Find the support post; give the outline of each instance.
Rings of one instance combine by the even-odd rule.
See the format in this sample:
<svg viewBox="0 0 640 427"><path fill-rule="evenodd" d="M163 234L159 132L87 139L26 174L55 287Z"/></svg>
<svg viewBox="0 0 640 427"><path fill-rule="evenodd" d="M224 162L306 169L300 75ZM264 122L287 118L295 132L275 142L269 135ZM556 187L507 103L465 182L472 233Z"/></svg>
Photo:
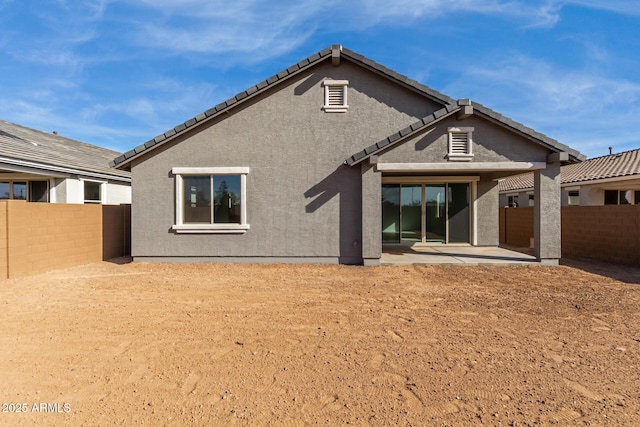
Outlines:
<svg viewBox="0 0 640 427"><path fill-rule="evenodd" d="M561 183L560 170L561 162L548 162L546 169L534 171L534 239L535 255L538 261L544 265L558 265L561 257L561 199L560 195Z"/></svg>

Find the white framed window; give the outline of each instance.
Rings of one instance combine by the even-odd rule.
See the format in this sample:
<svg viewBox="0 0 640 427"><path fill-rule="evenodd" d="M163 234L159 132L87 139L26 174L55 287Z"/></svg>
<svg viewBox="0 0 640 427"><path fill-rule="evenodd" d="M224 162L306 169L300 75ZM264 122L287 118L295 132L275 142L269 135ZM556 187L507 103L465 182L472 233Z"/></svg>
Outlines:
<svg viewBox="0 0 640 427"><path fill-rule="evenodd" d="M580 197L579 190L569 190L568 193L568 205L579 205L580 203Z"/></svg>
<svg viewBox="0 0 640 427"><path fill-rule="evenodd" d="M447 156L450 161L471 161L473 158L473 154L472 150L473 140L472 136L474 129L473 127L450 127L448 130L448 154Z"/></svg>
<svg viewBox="0 0 640 427"><path fill-rule="evenodd" d="M347 112L348 110L347 94L348 80L332 80L328 79L323 81L325 97L323 109L327 112Z"/></svg>
<svg viewBox="0 0 640 427"><path fill-rule="evenodd" d="M205 167L201 168L175 167L171 170L176 180L176 222L171 228L177 233L244 233L251 227L247 224L246 199L246 179L249 172L249 167Z"/></svg>
<svg viewBox="0 0 640 427"><path fill-rule="evenodd" d="M104 185L107 183L100 181L95 181L87 180L83 179L83 199L85 204L102 204L104 201Z"/></svg>

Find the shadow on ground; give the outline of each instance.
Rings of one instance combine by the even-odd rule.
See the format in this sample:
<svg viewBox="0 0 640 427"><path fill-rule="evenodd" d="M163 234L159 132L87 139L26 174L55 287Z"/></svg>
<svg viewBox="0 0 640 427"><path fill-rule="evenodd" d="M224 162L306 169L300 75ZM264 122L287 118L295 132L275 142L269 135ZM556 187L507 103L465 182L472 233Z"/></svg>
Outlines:
<svg viewBox="0 0 640 427"><path fill-rule="evenodd" d="M640 284L640 268L630 265L612 263L600 260L587 258L562 258L560 263L562 265L583 270L591 273L615 279L625 283L634 284Z"/></svg>
<svg viewBox="0 0 640 427"><path fill-rule="evenodd" d="M133 260L131 256L122 256L124 257L120 257L112 258L106 261L106 262L115 264L120 265L128 264L132 262Z"/></svg>

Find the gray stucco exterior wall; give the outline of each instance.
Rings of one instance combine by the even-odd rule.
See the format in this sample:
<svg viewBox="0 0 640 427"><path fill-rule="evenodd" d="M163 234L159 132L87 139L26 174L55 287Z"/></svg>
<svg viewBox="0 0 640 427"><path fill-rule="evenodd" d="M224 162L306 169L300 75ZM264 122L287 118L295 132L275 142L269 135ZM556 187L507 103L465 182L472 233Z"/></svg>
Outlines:
<svg viewBox="0 0 640 427"><path fill-rule="evenodd" d="M381 233L382 215L380 203L381 199L381 174L375 171L374 166L366 162L361 164L362 182L362 230L363 235L362 246L362 256L364 265L374 265L378 264L382 248L382 238Z"/></svg>
<svg viewBox="0 0 640 427"><path fill-rule="evenodd" d="M378 264L382 249L381 189L383 176L377 165L388 163L448 163L448 127L473 127L473 160L451 173L413 171L413 175L446 180L448 176L472 176L477 196L471 203L475 218L475 245L498 246L499 234L498 206L499 196L497 178L505 173L473 171L473 165L482 163L545 162L549 153L547 148L484 117L472 115L459 120L453 115L378 154L377 159L349 166L344 161L350 156L444 107L420 93L343 58L338 66L332 66L330 61L323 62L269 88L264 92L204 123L189 129L174 139L132 160L132 253L135 260L187 261L357 263ZM249 228L246 232L233 234L175 233L177 181L173 168L246 168L246 215ZM330 113L323 110L325 79L348 80L348 112ZM541 227L542 256L553 258L556 252L554 217ZM541 175L542 199L552 198L555 190L553 182L555 167ZM542 206L552 209L554 203L548 202ZM508 170L505 174L521 172Z"/></svg>
<svg viewBox="0 0 640 427"><path fill-rule="evenodd" d="M360 169L344 165L344 159L372 141L379 140L440 107L435 102L343 60L339 67L323 64L280 85L256 99L207 124L201 126L133 163L132 255L137 259L244 257L272 261L306 258L315 262L362 262L362 211L372 207L362 205L363 190ZM175 177L170 173L173 167L250 167L247 177L247 218L250 228L245 234L176 234L170 229L175 222ZM348 113L328 113L323 111L324 93L322 82L326 78L349 81ZM379 196L375 202L379 210Z"/></svg>
<svg viewBox="0 0 640 427"><path fill-rule="evenodd" d="M378 155L380 162L447 162L448 144L448 127L473 127L473 163L484 162L545 162L549 152L543 147L523 137L519 137L511 132L480 118L472 116L463 120L458 120L454 117L449 117L434 127L430 128Z"/></svg>

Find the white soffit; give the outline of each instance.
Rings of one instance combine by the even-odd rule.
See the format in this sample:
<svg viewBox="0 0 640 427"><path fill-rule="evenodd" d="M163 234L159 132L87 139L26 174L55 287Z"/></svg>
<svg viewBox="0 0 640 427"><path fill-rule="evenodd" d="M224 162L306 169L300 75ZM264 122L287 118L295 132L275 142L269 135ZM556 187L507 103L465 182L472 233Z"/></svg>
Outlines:
<svg viewBox="0 0 640 427"><path fill-rule="evenodd" d="M547 168L546 162L481 162L459 163L450 163L376 163L377 170L383 172L451 172L455 171L474 172L514 171L529 171L543 169Z"/></svg>

